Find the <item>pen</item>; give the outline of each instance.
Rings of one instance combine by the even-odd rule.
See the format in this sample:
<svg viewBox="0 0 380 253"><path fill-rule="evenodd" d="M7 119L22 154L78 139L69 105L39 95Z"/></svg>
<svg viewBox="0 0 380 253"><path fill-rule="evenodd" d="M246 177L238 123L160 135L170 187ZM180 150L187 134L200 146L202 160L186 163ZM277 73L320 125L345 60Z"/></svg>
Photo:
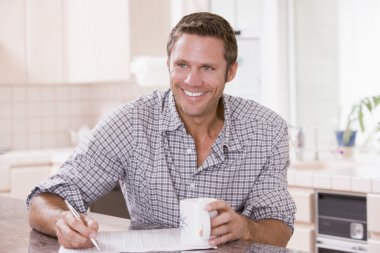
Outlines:
<svg viewBox="0 0 380 253"><path fill-rule="evenodd" d="M77 220L79 220L83 222L80 217L80 215L78 213L71 205L67 200L64 200L67 206L70 210ZM98 251L102 251L101 250L97 242L94 238L90 238L90 239L93 244L97 249Z"/></svg>

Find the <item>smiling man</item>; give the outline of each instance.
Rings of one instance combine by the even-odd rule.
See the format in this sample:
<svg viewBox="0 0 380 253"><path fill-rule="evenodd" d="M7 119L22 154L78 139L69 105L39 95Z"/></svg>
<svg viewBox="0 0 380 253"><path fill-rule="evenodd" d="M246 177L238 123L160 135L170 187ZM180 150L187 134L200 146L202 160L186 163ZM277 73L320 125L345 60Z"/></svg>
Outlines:
<svg viewBox="0 0 380 253"><path fill-rule="evenodd" d="M211 245L217 245L237 239L286 246L293 229L295 206L287 190L288 144L287 123L273 112L253 101L222 94L227 83L233 79L237 70L237 45L234 33L228 22L218 15L202 12L184 16L171 32L167 46L168 59L167 64L170 75L170 90L163 92L155 92L118 108L96 125L88 142L80 144L59 171L48 180L35 188L28 198L30 224L35 229L57 237L61 245L70 248L80 248L93 246L88 238L95 238L98 227L97 222L84 216L84 224L75 220L65 205L63 199L68 200L80 213L85 213L88 207L120 183L131 217L131 228L135 228L141 224L148 224L159 227L179 227L179 200L186 198L209 197L219 199L209 204L208 211L217 210L219 215L212 219Z"/></svg>
<svg viewBox="0 0 380 253"><path fill-rule="evenodd" d="M224 125L223 106L221 100L226 82L230 81L234 78L237 68L237 64L235 61L228 69L226 60L224 58L224 42L218 38L185 33L180 36L169 50L168 66L170 74L171 84L171 90L174 96L176 108L181 119L184 123L187 131L194 139L197 153L197 167L201 166L210 153L212 146Z"/></svg>

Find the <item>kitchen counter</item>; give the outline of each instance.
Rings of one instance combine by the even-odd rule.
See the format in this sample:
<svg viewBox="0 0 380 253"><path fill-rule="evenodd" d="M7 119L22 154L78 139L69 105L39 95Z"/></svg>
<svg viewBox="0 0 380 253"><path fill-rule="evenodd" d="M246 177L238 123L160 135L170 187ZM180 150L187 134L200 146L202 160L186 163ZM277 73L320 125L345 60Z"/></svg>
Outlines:
<svg viewBox="0 0 380 253"><path fill-rule="evenodd" d="M53 164L62 164L70 155L74 149L74 147L66 147L68 148L52 149L41 149L25 150L21 150L9 151L0 155L0 164L5 165L12 167L28 165Z"/></svg>
<svg viewBox="0 0 380 253"><path fill-rule="evenodd" d="M312 162L303 162L293 163L288 170L288 182L289 186L293 186L320 189L345 191L361 193L380 193L380 164L346 161L340 161Z"/></svg>
<svg viewBox="0 0 380 253"><path fill-rule="evenodd" d="M33 252L44 253L56 253L59 249L59 245L57 239L42 234L30 228L28 223L26 207L24 201L8 198L0 197L0 251L6 253L10 252L15 253ZM214 253L221 252L238 253L242 252L267 253L289 253L293 251L283 248L267 245L252 243L245 241L239 240L224 245L215 250L211 250L191 251L194 252L204 252ZM124 230L128 229L129 221L130 220L92 213L90 215L100 223L100 231L111 231Z"/></svg>
<svg viewBox="0 0 380 253"><path fill-rule="evenodd" d="M46 178L57 169L59 168L61 164L65 162L72 152L74 148L72 147L66 147L68 148L55 149L25 150L9 151L0 155L0 193L5 194L9 194L14 197L19 196L24 197L25 193L11 192L14 191L20 191L15 188L23 188L22 185L32 188L32 185L27 185L37 183ZM30 182L23 182L21 178L29 179Z"/></svg>

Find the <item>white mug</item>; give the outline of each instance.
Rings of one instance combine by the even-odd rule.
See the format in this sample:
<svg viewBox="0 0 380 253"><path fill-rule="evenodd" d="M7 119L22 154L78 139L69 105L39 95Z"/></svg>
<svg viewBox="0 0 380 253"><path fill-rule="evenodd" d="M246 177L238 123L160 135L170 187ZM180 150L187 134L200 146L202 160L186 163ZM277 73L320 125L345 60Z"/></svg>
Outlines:
<svg viewBox="0 0 380 253"><path fill-rule="evenodd" d="M182 245L197 246L209 246L208 241L210 239L211 227L211 219L216 216L217 216L218 212L216 211L209 212L205 209L207 204L211 202L217 200L212 198L194 198L192 199L184 199L180 201L180 219L181 237L181 241Z"/></svg>

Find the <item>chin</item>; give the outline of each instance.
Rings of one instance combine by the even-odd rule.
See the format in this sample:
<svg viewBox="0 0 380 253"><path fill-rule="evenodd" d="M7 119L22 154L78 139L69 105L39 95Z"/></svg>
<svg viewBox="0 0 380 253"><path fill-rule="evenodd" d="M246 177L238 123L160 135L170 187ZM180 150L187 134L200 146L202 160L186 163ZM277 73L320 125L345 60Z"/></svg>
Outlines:
<svg viewBox="0 0 380 253"><path fill-rule="evenodd" d="M202 111L198 109L194 108L196 106L190 105L188 106L180 108L182 109L182 113L187 116L194 117L196 117L202 115Z"/></svg>

